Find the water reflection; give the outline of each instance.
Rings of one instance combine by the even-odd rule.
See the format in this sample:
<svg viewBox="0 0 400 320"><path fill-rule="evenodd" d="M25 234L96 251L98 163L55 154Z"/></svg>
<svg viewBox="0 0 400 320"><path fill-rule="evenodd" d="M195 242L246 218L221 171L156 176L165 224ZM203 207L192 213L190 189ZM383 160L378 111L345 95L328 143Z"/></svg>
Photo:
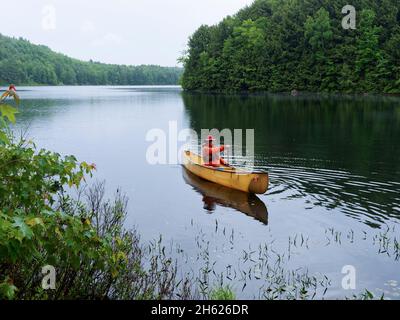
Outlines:
<svg viewBox="0 0 400 320"><path fill-rule="evenodd" d="M257 168L270 170L271 186L269 193L273 192L283 199L303 198L308 208L322 206L329 210L338 209L346 215L374 227L378 227L391 219L400 220L400 148L397 147L400 136L399 99L391 97L315 96L293 97L281 95L264 95L254 96L199 94L183 93L184 106L192 128L199 133L202 128L232 129L255 128L255 164ZM236 165L234 157L228 160Z"/></svg>
<svg viewBox="0 0 400 320"><path fill-rule="evenodd" d="M247 215L256 219L266 225L268 224L268 213L266 205L257 196L232 189L207 181L196 176L184 168L182 168L182 174L186 183L193 187L193 189L203 196L204 209L211 213L216 209L217 205L232 208Z"/></svg>

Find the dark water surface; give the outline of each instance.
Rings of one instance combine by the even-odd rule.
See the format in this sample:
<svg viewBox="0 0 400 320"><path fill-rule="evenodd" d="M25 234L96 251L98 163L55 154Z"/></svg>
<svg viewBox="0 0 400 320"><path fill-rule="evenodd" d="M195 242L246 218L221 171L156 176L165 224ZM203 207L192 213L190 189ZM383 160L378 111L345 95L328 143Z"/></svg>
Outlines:
<svg viewBox="0 0 400 320"><path fill-rule="evenodd" d="M199 246L199 240L208 245L217 270L224 267L223 262L233 264L237 258L266 242L273 242L276 250L284 251L292 246L291 257L286 266L294 269L300 267L307 268L311 274L326 274L332 281L325 298L350 296L367 288L377 294L384 292L387 297L399 299L400 267L394 244L399 240L400 202L400 99L391 97L327 97L307 96L293 97L280 95L247 97L241 96L207 95L182 93L179 87L20 87L22 102L16 130L25 130L39 145L66 154L74 154L81 160L97 163L96 179L106 179L110 195L118 186L130 197L128 225L137 226L144 240L156 239L160 233L166 241L172 240L188 253L187 267L196 266L196 251ZM148 131L154 127L168 131L168 121L177 121L178 129L191 128L198 132L203 128L255 129L255 166L270 171L270 188L266 194L255 197L227 190L198 179L185 172L180 165L149 165L146 160L146 151L150 144L145 138ZM357 271L356 290L344 290L341 286L343 265L353 265ZM234 288L240 297L259 297L258 283L250 281L244 289L240 281ZM303 239L302 243L293 246L292 239Z"/></svg>

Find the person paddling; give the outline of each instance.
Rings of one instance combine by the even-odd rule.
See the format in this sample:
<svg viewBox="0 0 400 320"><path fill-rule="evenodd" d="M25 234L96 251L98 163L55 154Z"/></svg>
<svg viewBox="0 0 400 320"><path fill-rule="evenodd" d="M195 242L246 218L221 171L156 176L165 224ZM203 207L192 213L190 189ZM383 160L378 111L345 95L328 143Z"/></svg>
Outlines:
<svg viewBox="0 0 400 320"><path fill-rule="evenodd" d="M220 152L224 151L228 146L215 146L213 145L213 141L215 141L214 136L210 135L205 139L205 143L203 146L202 152L203 160L205 165L210 166L217 167L221 165L228 165L226 161L222 158L220 156Z"/></svg>
<svg viewBox="0 0 400 320"><path fill-rule="evenodd" d="M8 89L9 91L13 91L16 92L17 91L15 86L12 84L11 84Z"/></svg>

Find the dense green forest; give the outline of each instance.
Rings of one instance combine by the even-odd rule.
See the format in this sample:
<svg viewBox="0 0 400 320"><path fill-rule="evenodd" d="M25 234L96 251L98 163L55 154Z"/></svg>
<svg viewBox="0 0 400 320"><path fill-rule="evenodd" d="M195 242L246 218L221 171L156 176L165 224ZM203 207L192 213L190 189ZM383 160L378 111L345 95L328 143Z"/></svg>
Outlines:
<svg viewBox="0 0 400 320"><path fill-rule="evenodd" d="M341 12L348 0L256 0L253 4L239 11L236 15L227 17L217 25L209 26L203 25L190 37L187 54L182 58L185 68L182 80L183 87L188 90L219 91L262 91L281 92L293 90L332 92L351 92L360 93L371 92L400 93L400 13L399 0L354 0L350 2L356 8L356 29L344 29L341 23L346 14Z"/></svg>
<svg viewBox="0 0 400 320"><path fill-rule="evenodd" d="M32 44L28 41L23 39L16 39L4 36L0 34L0 84L6 85L10 83L21 84L74 85L168 85L177 84L182 72L181 68L169 67L164 67L153 65L129 66L113 65L90 61L86 62L71 58L62 54L56 53L45 46Z"/></svg>

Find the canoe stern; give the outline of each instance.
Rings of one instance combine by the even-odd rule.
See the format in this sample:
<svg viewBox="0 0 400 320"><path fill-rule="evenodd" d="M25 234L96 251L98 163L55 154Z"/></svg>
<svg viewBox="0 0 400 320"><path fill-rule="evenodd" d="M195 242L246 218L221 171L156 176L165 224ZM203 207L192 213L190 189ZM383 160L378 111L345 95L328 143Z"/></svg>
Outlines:
<svg viewBox="0 0 400 320"><path fill-rule="evenodd" d="M252 193L259 194L263 194L267 191L269 182L269 178L268 173L262 173L258 174L254 174L254 175L249 185L249 192Z"/></svg>

